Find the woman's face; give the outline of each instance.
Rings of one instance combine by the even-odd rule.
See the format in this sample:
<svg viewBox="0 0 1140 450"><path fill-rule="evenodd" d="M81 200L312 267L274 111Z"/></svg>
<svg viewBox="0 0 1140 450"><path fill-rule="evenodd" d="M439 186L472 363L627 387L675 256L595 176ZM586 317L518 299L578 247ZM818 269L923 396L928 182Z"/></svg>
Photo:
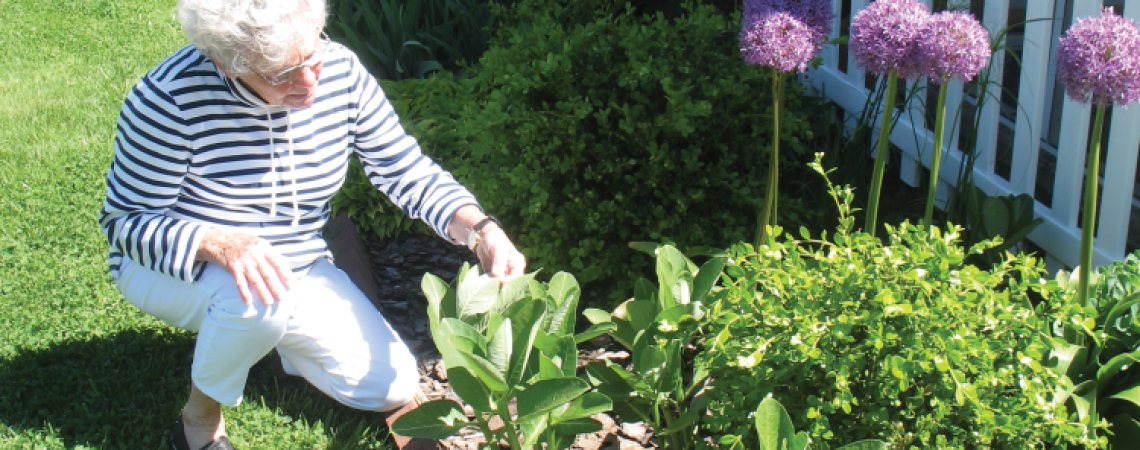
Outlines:
<svg viewBox="0 0 1140 450"><path fill-rule="evenodd" d="M254 91L267 103L297 109L308 107L314 102L320 74L323 64L322 59L323 53L328 43L327 38L323 35L311 45L305 46L305 50L299 50L296 54L291 67L275 74L267 74L249 73L238 78ZM274 84L270 81L280 81L280 84Z"/></svg>

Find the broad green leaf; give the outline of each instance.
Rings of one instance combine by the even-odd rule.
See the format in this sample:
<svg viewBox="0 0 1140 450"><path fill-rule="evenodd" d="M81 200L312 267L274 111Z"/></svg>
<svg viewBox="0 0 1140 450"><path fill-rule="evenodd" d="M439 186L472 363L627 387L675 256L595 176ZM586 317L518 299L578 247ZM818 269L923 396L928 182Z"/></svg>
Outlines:
<svg viewBox="0 0 1140 450"><path fill-rule="evenodd" d="M588 418L578 418L555 423L549 428L556 433L563 435L576 435L596 432L602 430L602 425L598 421Z"/></svg>
<svg viewBox="0 0 1140 450"><path fill-rule="evenodd" d="M525 298L513 304L507 311L505 315L512 320L512 337L513 349L507 373L506 381L512 386L520 384L528 365L535 338L546 312L546 301Z"/></svg>
<svg viewBox="0 0 1140 450"><path fill-rule="evenodd" d="M544 354L543 355L540 351L537 356L539 365L538 380L535 381L552 379L564 377L561 367Z"/></svg>
<svg viewBox="0 0 1140 450"><path fill-rule="evenodd" d="M467 361L466 366L470 369L487 388L496 393L505 392L508 387L503 375L494 364L482 357L474 354L462 353L463 358Z"/></svg>
<svg viewBox="0 0 1140 450"><path fill-rule="evenodd" d="M1140 423L1129 414L1123 413L1109 419L1112 434L1109 437L1109 441L1113 448L1128 448L1140 441Z"/></svg>
<svg viewBox="0 0 1140 450"><path fill-rule="evenodd" d="M612 402L609 397L600 392L588 392L572 401L567 409L563 411L556 411L553 415L553 424L575 419L586 418L608 411L612 409Z"/></svg>
<svg viewBox="0 0 1140 450"><path fill-rule="evenodd" d="M423 404L399 417L391 426L391 432L403 436L438 440L445 439L456 433L465 426L469 424L461 406L453 401L447 400L437 400Z"/></svg>
<svg viewBox="0 0 1140 450"><path fill-rule="evenodd" d="M709 260L702 265L693 283L692 300L696 302L703 302L716 283L721 275L727 258L721 257L717 257Z"/></svg>
<svg viewBox="0 0 1140 450"><path fill-rule="evenodd" d="M682 253L672 246L666 245L659 249L657 256L657 272L659 287L657 303L659 309L667 309L675 306L676 302L672 292L673 287L681 277L687 268L687 260Z"/></svg>
<svg viewBox="0 0 1140 450"><path fill-rule="evenodd" d="M638 301L628 302L625 305L625 310L627 317L634 329L635 333L646 329L651 326L655 325L653 321L659 310L656 304L648 301L636 300Z"/></svg>
<svg viewBox="0 0 1140 450"><path fill-rule="evenodd" d="M1140 349L1131 353L1117 355L1111 359L1098 370L1097 375L1097 382L1102 386L1109 386L1112 379L1115 376L1126 367L1140 361Z"/></svg>
<svg viewBox="0 0 1140 450"><path fill-rule="evenodd" d="M788 444L787 448L790 450L806 450L808 443L808 436L806 432L800 431L794 435Z"/></svg>
<svg viewBox="0 0 1140 450"><path fill-rule="evenodd" d="M622 370L600 362L591 362L586 367L586 372L591 382L598 390L598 391L612 399L621 400L628 398L635 392L634 386L626 381L626 379L619 375L615 370Z"/></svg>
<svg viewBox="0 0 1140 450"><path fill-rule="evenodd" d="M661 392L672 392L676 391L682 382L682 375L681 371L683 363L681 356L681 348L682 342L679 340L672 340L663 350L665 361L664 365L661 370L661 377L659 381L658 390Z"/></svg>
<svg viewBox="0 0 1140 450"><path fill-rule="evenodd" d="M1089 380L1074 387L1071 392L1072 396L1069 398L1073 401L1078 413L1078 416L1082 423L1092 423L1096 421L1095 415L1097 386L1096 380ZM1086 422L1085 418L1092 415L1092 422Z"/></svg>
<svg viewBox="0 0 1140 450"><path fill-rule="evenodd" d="M449 343L460 352L471 353L478 349L478 354L487 355L487 344L484 336L477 331L474 327L458 319L450 318L445 318L442 322L442 327L450 338Z"/></svg>
<svg viewBox="0 0 1140 450"><path fill-rule="evenodd" d="M633 300L642 301L647 301L655 304L657 295L656 293L657 287L650 281L644 278L639 278L635 283L635 295Z"/></svg>
<svg viewBox="0 0 1140 450"><path fill-rule="evenodd" d="M632 249L643 252L652 256L657 254L657 250L661 247L661 244L653 242L631 242L627 245Z"/></svg>
<svg viewBox="0 0 1140 450"><path fill-rule="evenodd" d="M494 406L491 403L491 396L485 387L467 367L447 367L447 373L449 384L457 395L477 411L486 412L491 412L495 410Z"/></svg>
<svg viewBox="0 0 1140 450"><path fill-rule="evenodd" d="M543 414L527 419L518 419L514 421L518 428L522 432L523 438L523 448L532 448L543 436L549 425L550 418L549 415Z"/></svg>
<svg viewBox="0 0 1140 450"><path fill-rule="evenodd" d="M1125 314L1131 313L1134 305L1140 304L1140 292L1136 292L1124 298L1115 306L1112 309L1106 317L1104 324L1105 324L1104 328L1107 330L1114 330L1118 319Z"/></svg>
<svg viewBox="0 0 1140 450"><path fill-rule="evenodd" d="M593 324L610 323L612 319L610 313L600 309L592 308L588 308L583 311L583 315Z"/></svg>
<svg viewBox="0 0 1140 450"><path fill-rule="evenodd" d="M782 405L776 400L770 397L760 403L754 415L756 428L762 450L784 450L790 447L785 447L794 436L795 432L791 419Z"/></svg>
<svg viewBox="0 0 1140 450"><path fill-rule="evenodd" d="M1140 406L1140 384L1132 386L1117 393L1110 398L1126 400L1129 401L1138 406Z"/></svg>
<svg viewBox="0 0 1140 450"><path fill-rule="evenodd" d="M635 369L645 378L647 383L654 391L661 392L668 392L663 386L662 379L671 377L666 373L668 369L666 365L667 359L666 351L654 345L646 345L640 353L639 357L635 358Z"/></svg>
<svg viewBox="0 0 1140 450"><path fill-rule="evenodd" d="M560 365L560 371L567 376L572 376L576 373L577 351L575 343L572 337L548 334L540 330L536 335L534 346L556 363Z"/></svg>
<svg viewBox="0 0 1140 450"><path fill-rule="evenodd" d="M485 274L477 276L468 276L458 284L456 291L456 312L459 318L465 321L471 320L476 316L487 312L494 306L498 298L500 281Z"/></svg>
<svg viewBox="0 0 1140 450"><path fill-rule="evenodd" d="M611 322L602 323L593 325L591 327L579 334L574 336L574 339L576 343L580 344L596 337L612 333L618 330L618 325Z"/></svg>
<svg viewBox="0 0 1140 450"><path fill-rule="evenodd" d="M529 284L535 278L537 271L511 279L503 284L493 307L492 311L501 313L527 294Z"/></svg>
<svg viewBox="0 0 1140 450"><path fill-rule="evenodd" d="M421 283L421 287L429 304L428 309L429 318L432 324L438 323L440 316L440 307L441 303L448 294L450 289L446 283L438 277L430 273L425 273Z"/></svg>
<svg viewBox="0 0 1140 450"><path fill-rule="evenodd" d="M632 422L639 421L648 422L654 419L650 415L654 404L643 398L635 397L622 400L614 400L613 410L615 414L623 420Z"/></svg>
<svg viewBox="0 0 1140 450"><path fill-rule="evenodd" d="M546 331L551 334L566 335L572 334L575 328L578 301L580 296L580 288L575 278L570 274L563 272L559 272L550 280L548 294L554 301L555 306L549 315L550 323Z"/></svg>
<svg viewBox="0 0 1140 450"><path fill-rule="evenodd" d="M692 276L686 272L673 284L670 290L675 305L687 305L691 304L692 290Z"/></svg>
<svg viewBox="0 0 1140 450"><path fill-rule="evenodd" d="M890 447L884 442L879 440L869 439L855 442L841 447L836 450L886 450Z"/></svg>
<svg viewBox="0 0 1140 450"><path fill-rule="evenodd" d="M688 429L689 426L695 423L699 418L707 413L706 409L711 402L712 398L710 386L706 388L696 395L682 416L672 423L670 423L668 428L659 434L663 435L667 435Z"/></svg>
<svg viewBox="0 0 1140 450"><path fill-rule="evenodd" d="M512 338L512 330L510 318L506 318L498 328L488 344L487 349L487 354L488 360L498 368L500 372L505 374L513 349L511 340Z"/></svg>
<svg viewBox="0 0 1140 450"><path fill-rule="evenodd" d="M520 420L525 420L540 414L544 414L559 406L572 401L590 389L589 383L579 378L558 378L539 381L529 386L517 396L517 411Z"/></svg>

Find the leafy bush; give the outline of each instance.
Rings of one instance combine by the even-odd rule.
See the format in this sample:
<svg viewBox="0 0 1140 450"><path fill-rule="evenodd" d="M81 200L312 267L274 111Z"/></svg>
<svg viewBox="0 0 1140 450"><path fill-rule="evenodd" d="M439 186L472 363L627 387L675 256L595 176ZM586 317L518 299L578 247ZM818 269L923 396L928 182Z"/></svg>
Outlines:
<svg viewBox="0 0 1140 450"><path fill-rule="evenodd" d="M795 427L806 431L826 447L870 438L881 439L898 448L1039 448L1055 442L1093 444L1086 434L1088 427L1069 417L1057 392L1063 381L1043 364L1051 346L1046 334L1053 318L1034 312L1029 292L1049 294L1051 287L1043 281L1044 265L1031 257L1010 255L989 272L962 263L966 255L984 251L985 243L965 250L956 244L961 228L945 230L904 224L887 228L888 241L884 243L862 232L853 232L850 202L854 195L850 189L832 191L840 210L841 225L833 235L812 236L803 228L797 238L776 229L766 246L737 245L732 248L723 289L709 306L711 321L697 364L709 366L717 379L711 411L703 427L724 442L745 441L744 448L752 448L749 413L770 395L789 407Z"/></svg>
<svg viewBox="0 0 1140 450"><path fill-rule="evenodd" d="M642 16L629 10L610 16L595 12L592 21L580 26L566 26L540 13L556 6L530 0L519 3L514 11L534 17L526 26L501 29L494 45L471 71L472 78L453 79L441 74L422 81L406 81L388 90L407 130L420 138L426 153L436 158L479 197L485 208L502 219L534 267L573 271L582 283L612 283L617 287L591 288L592 292L611 292L614 301L652 264L624 248L629 241L674 238L679 245L726 245L752 235L755 215L765 186L765 154L770 134L769 74L744 65L736 47L736 32L712 6L690 7L689 13L674 20ZM789 160L809 154L801 139L806 138L808 118L794 114L806 100L797 92L789 96L783 134ZM782 223L794 224L810 214L796 200L781 200ZM803 167L802 162L788 161L787 167Z"/></svg>
<svg viewBox="0 0 1140 450"><path fill-rule="evenodd" d="M1066 388L1061 398L1090 430L1097 430L1099 425L1110 425L1111 436L1099 430L1115 448L1128 448L1140 439L1140 402L1140 371L1134 367L1140 359L1140 285L1140 252L1099 269L1089 281L1089 300L1084 305L1077 303L1079 281L1076 274L1060 271L1054 280L1050 280L1042 308L1049 306L1059 310L1065 319L1056 323L1049 367L1065 380Z"/></svg>
<svg viewBox="0 0 1140 450"><path fill-rule="evenodd" d="M486 49L494 19L490 0L330 0L329 32L338 41L353 49L373 75L380 79L397 80L422 77L434 71L459 69L463 62L473 63Z"/></svg>

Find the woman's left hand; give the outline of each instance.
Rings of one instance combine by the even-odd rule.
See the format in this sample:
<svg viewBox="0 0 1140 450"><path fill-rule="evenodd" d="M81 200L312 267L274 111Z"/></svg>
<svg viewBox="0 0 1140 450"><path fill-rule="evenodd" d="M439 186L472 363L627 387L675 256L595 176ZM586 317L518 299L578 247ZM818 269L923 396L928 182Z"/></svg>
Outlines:
<svg viewBox="0 0 1140 450"><path fill-rule="evenodd" d="M488 274L496 278L512 278L524 274L526 265L526 257L518 251L502 229L496 225L487 225L481 234L479 243L475 249L476 255Z"/></svg>

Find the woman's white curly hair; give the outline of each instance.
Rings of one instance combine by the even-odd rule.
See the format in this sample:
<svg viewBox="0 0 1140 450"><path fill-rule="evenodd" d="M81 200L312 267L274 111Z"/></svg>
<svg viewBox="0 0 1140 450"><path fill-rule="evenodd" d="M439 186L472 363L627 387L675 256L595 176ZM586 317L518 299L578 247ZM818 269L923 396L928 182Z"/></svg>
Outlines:
<svg viewBox="0 0 1140 450"><path fill-rule="evenodd" d="M183 31L193 45L231 77L237 77L253 72L270 75L295 63L299 53L314 43L317 32L325 27L327 11L326 0L178 0L178 15Z"/></svg>

